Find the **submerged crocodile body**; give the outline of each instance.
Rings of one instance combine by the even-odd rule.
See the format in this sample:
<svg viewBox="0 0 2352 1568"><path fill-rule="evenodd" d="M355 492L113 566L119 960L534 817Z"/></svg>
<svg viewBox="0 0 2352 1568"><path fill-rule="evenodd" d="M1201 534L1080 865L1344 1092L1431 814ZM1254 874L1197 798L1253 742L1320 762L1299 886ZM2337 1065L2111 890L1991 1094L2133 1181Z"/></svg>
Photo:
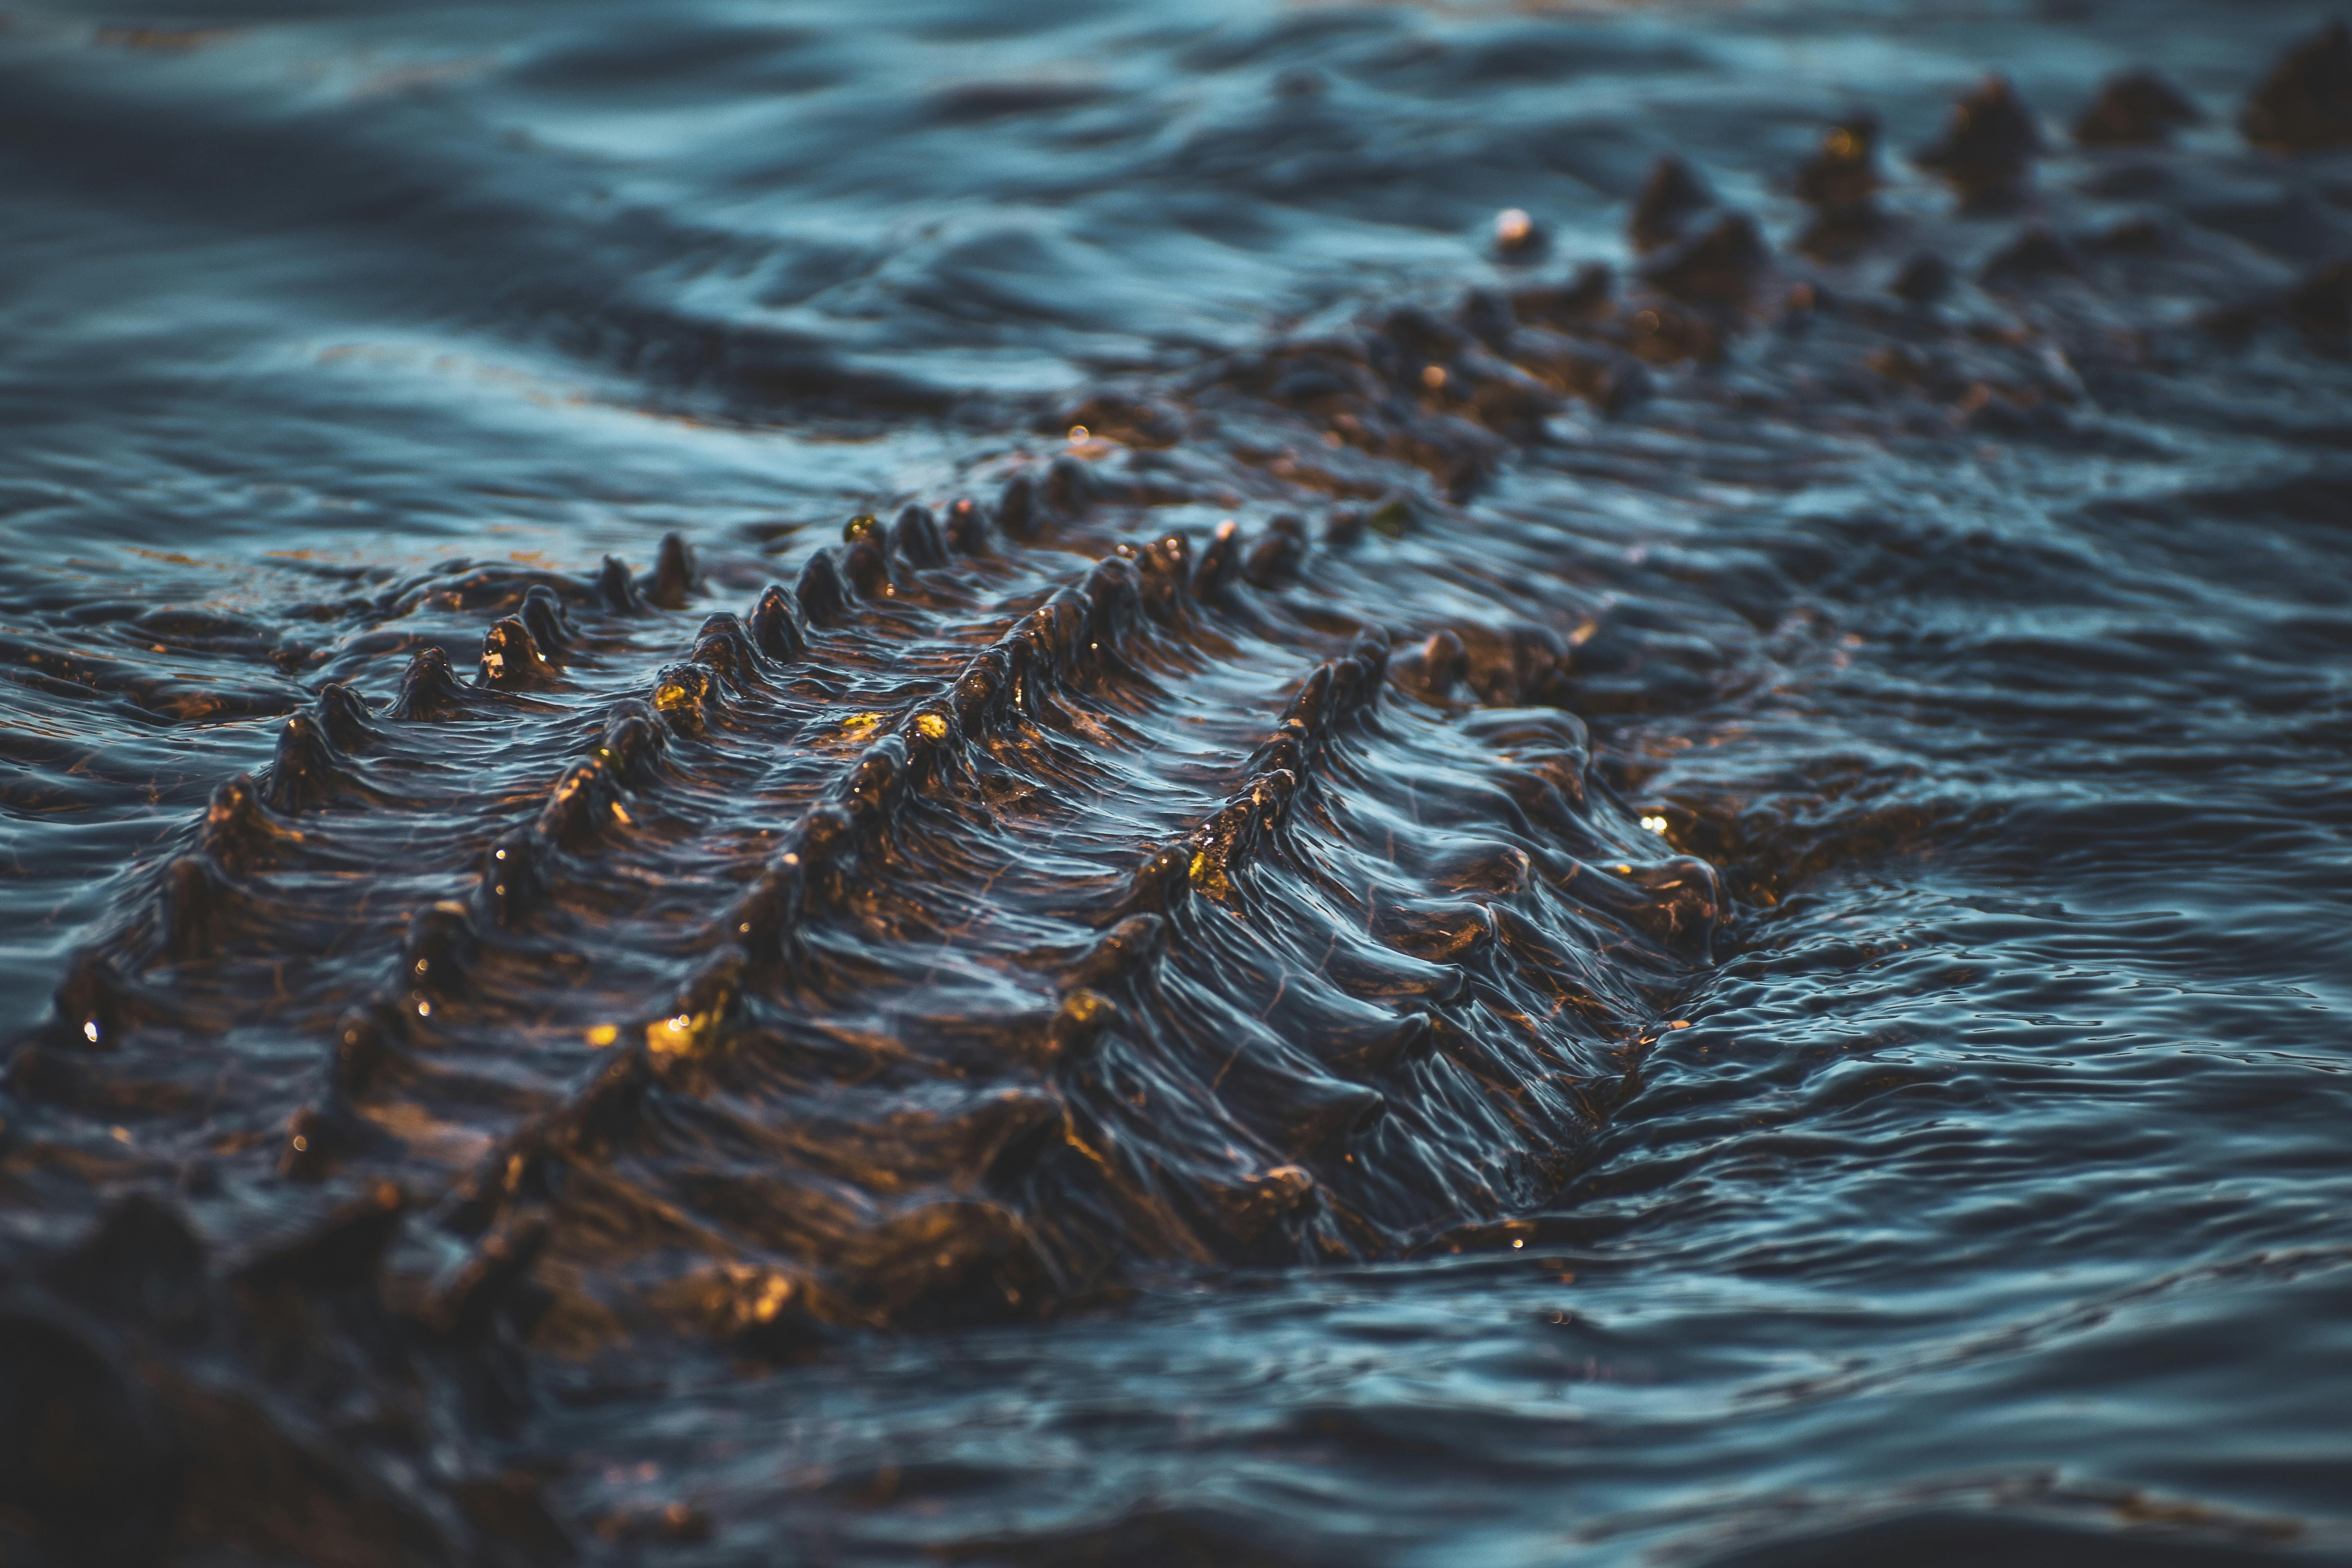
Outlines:
<svg viewBox="0 0 2352 1568"><path fill-rule="evenodd" d="M24 670L172 719L281 714L268 766L228 780L59 984L52 1020L12 1050L1 1107L14 1226L1 1353L23 1411L70 1407L107 1463L75 1469L0 1419L0 1501L65 1540L134 1561L166 1537L351 1562L558 1560L572 1550L533 1485L485 1458L528 1422L534 1369L693 1343L758 1360L822 1355L838 1337L1082 1310L1162 1270L1374 1258L1490 1242L1554 1198L1742 900L1776 898L1808 870L1802 853L1759 860L1737 815L1643 819L1596 763L1585 721L1737 697L1794 589L1759 577L1752 622L1694 636L1584 583L1572 533L1480 529L1497 477L1580 420L1576 462L1639 464L1642 419L1720 431L1724 471L1801 483L1801 454L1840 440L2130 439L2132 389L2177 353L2340 353L2352 300L2352 218L2290 155L2352 144L2352 47L2337 26L2284 60L2243 113L2252 153L2183 154L2164 142L2196 109L2155 78L2122 78L2079 119L2070 178L2140 203L2141 216L2077 232L2035 179L2046 136L2005 83L1979 89L1916 164L1953 197L1889 171L1866 118L1835 126L1791 186L1815 216L1785 251L1671 160L1634 202L1631 271L1551 268L1522 222L1505 232L1523 282L1100 391L1036 416L1066 452L860 518L773 583L758 551L665 542L646 574L455 562L419 575L332 571L281 637L194 614L145 612L135 636L255 672L196 689L48 644L16 649ZM239 1192L310 1193L299 1227L218 1244L183 1211ZM1237 520L1187 532L1160 518L1206 507Z"/></svg>

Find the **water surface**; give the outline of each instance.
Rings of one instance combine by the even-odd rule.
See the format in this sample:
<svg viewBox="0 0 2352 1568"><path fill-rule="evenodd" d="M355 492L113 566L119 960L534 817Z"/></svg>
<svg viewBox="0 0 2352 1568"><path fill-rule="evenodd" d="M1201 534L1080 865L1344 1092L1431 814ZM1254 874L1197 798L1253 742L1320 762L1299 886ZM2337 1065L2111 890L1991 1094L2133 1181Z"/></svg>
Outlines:
<svg viewBox="0 0 2352 1568"><path fill-rule="evenodd" d="M4 673L0 1372L0 1534L27 1563L2234 1563L2347 1560L2352 1163L2346 1159L2352 385L2345 339L2352 152L2249 147L2239 108L2328 10L2305 5L796 5L609 4L13 14L0 37L0 673ZM2005 73L2044 144L2010 189L1973 193L1916 161L1989 71ZM2078 145L2069 130L2119 70L2155 68L2202 117L2153 145ZM1797 172L1859 113L1877 120L1872 216L1822 218ZM1663 155L1704 187L1677 242L1637 250L1627 218ZM1529 214L1541 242L1499 249L1503 210Z"/></svg>

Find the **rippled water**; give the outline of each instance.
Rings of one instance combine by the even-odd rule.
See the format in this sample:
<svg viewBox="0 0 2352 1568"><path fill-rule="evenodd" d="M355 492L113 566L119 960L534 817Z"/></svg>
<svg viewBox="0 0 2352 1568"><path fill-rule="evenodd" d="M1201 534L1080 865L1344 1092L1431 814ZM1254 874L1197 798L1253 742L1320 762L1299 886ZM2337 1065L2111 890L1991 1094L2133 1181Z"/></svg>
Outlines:
<svg viewBox="0 0 2352 1568"><path fill-rule="evenodd" d="M763 6L629 4L13 16L0 34L0 531L1 885L0 1547L11 1563L2203 1563L2352 1560L2352 1160L2346 1157L2352 708L2352 58L2319 5L2094 3Z"/></svg>

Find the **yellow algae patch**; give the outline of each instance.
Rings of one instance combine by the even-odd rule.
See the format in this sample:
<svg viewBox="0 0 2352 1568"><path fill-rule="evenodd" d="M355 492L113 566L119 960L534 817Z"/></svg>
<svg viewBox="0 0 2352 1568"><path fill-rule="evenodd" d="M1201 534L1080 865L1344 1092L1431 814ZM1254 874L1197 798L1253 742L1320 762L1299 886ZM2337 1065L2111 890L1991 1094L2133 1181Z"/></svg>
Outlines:
<svg viewBox="0 0 2352 1568"><path fill-rule="evenodd" d="M916 721L916 728L926 738L934 742L945 739L948 732L948 726L944 717L935 713L925 713L919 716Z"/></svg>
<svg viewBox="0 0 2352 1568"><path fill-rule="evenodd" d="M798 1282L786 1273L746 1264L724 1264L685 1285L682 1301L693 1301L720 1331L738 1333L773 1325L803 1295Z"/></svg>
<svg viewBox="0 0 2352 1568"><path fill-rule="evenodd" d="M1072 993L1063 1003L1061 1012L1075 1023L1083 1026L1093 1025L1115 1010L1114 1005L1106 998L1089 990L1081 989Z"/></svg>
<svg viewBox="0 0 2352 1568"><path fill-rule="evenodd" d="M552 801L557 804L567 801L583 787L588 775L584 769L573 769L566 773L559 781L552 793ZM609 755L608 752L600 754Z"/></svg>
<svg viewBox="0 0 2352 1568"><path fill-rule="evenodd" d="M765 1272L737 1281L740 1292L731 1304L735 1321L744 1327L772 1323L795 1295L794 1281L781 1273Z"/></svg>
<svg viewBox="0 0 2352 1568"><path fill-rule="evenodd" d="M646 1038L648 1048L660 1055L691 1055L695 1043L692 1015L681 1014L677 1016L658 1020L646 1026Z"/></svg>
<svg viewBox="0 0 2352 1568"><path fill-rule="evenodd" d="M697 1056L708 1050L715 1041L721 1017L719 1009L700 1013L681 1013L655 1021L645 1028L647 1049L661 1056Z"/></svg>

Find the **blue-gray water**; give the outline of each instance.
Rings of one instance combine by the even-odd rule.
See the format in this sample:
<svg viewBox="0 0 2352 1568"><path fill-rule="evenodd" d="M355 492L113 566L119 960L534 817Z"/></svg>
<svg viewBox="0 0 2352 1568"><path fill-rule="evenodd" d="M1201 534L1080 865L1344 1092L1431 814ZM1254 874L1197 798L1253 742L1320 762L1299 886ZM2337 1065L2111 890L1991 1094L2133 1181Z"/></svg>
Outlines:
<svg viewBox="0 0 2352 1568"><path fill-rule="evenodd" d="M2326 5L1999 0L1507 5L785 4L610 4L10 13L0 40L0 1555L28 1563L2213 1563L2352 1561L2352 1042L2343 1023L2352 967L2352 149L2250 144L2240 111ZM1921 153L1989 72L2006 76L2042 147L2000 190ZM2148 145L2079 145L2070 130L2118 71L2152 68L2202 117ZM1859 112L1876 117L1872 207L1822 220L1797 171ZM1669 153L1713 202L1640 252L1628 212ZM2319 46L2305 109L2352 124L2352 69ZM1541 243L1498 252L1504 210L1529 214Z"/></svg>

